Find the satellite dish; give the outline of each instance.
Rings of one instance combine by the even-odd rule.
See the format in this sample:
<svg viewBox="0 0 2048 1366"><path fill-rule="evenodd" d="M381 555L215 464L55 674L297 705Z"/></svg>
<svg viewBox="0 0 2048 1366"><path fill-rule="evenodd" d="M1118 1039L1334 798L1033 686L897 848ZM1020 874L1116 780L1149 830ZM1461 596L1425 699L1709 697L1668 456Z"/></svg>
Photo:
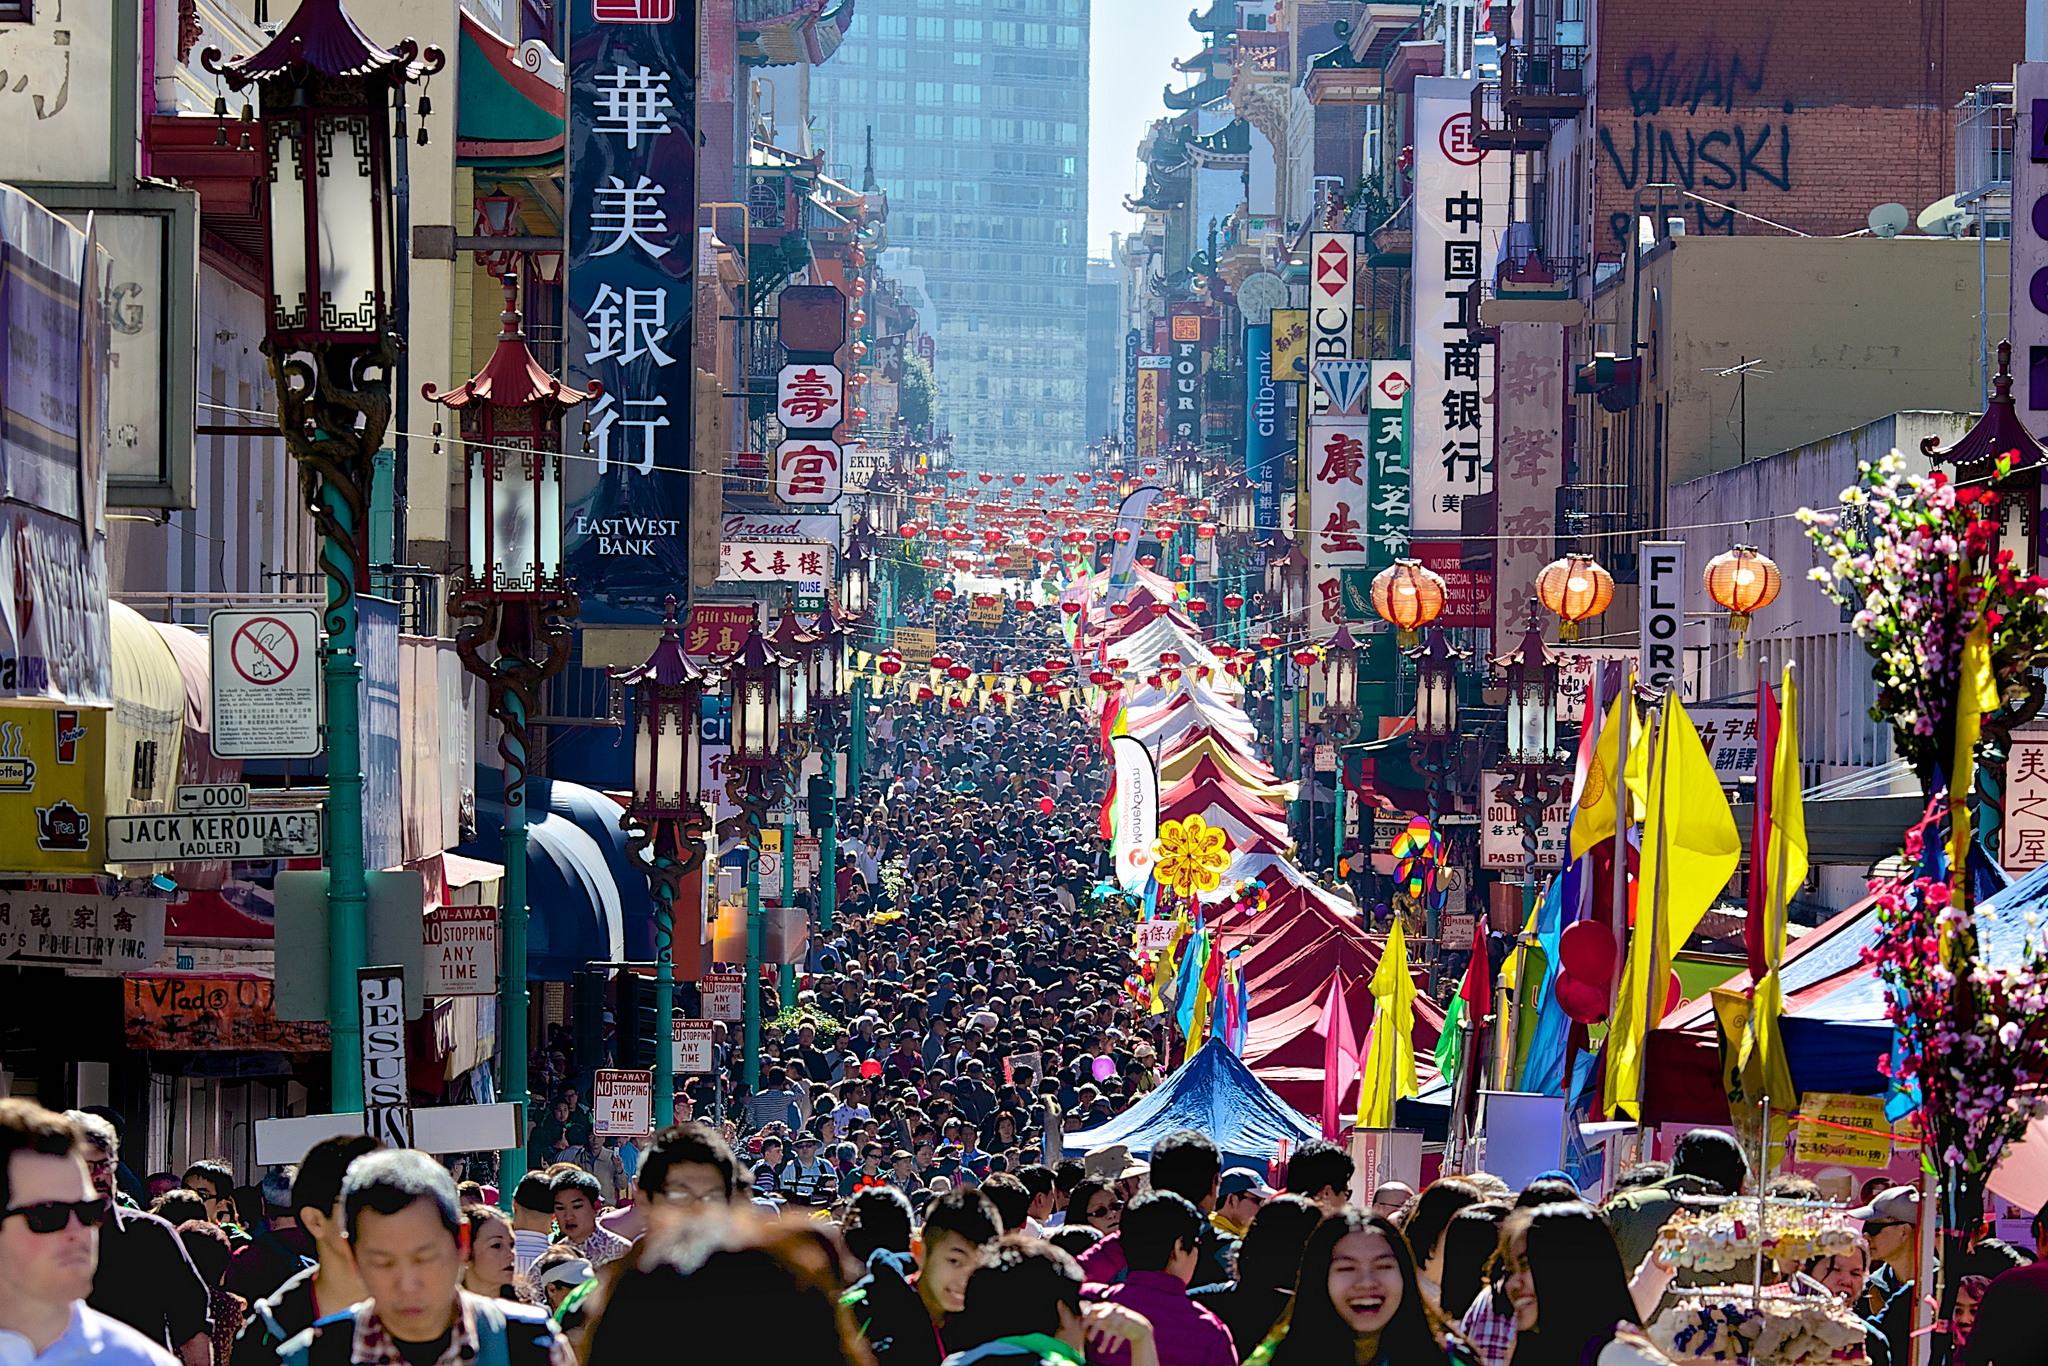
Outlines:
<svg viewBox="0 0 2048 1366"><path fill-rule="evenodd" d="M1867 218L1869 230L1875 236L1882 238L1893 238L1903 232L1911 221L1910 211L1901 203L1887 203L1873 208Z"/></svg>
<svg viewBox="0 0 2048 1366"><path fill-rule="evenodd" d="M1966 212L1958 205L1956 196L1951 195L1935 202L1922 210L1917 219L1917 226L1921 232L1931 236L1954 237L1959 236L1968 219Z"/></svg>

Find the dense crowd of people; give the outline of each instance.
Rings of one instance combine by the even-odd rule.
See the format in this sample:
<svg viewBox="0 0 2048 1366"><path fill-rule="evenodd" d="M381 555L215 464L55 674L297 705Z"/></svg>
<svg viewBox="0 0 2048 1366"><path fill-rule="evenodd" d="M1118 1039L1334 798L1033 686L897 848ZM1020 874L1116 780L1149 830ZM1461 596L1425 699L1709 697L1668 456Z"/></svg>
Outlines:
<svg viewBox="0 0 2048 1366"><path fill-rule="evenodd" d="M140 1212L118 1192L104 1120L0 1100L0 1358L15 1366L166 1366L175 1359L243 1366L630 1366L669 1352L864 1366L1321 1366L1655 1366L1666 1361L1642 1329L1679 1289L1655 1234L1681 1206L1754 1189L1741 1149L1722 1132L1697 1129L1678 1143L1673 1162L1629 1170L1603 1206L1589 1204L1565 1172L1546 1172L1517 1191L1483 1173L1359 1190L1351 1156L1337 1143L1308 1142L1283 1166L1278 1191L1191 1129L1162 1138L1144 1162L1115 1154L1108 1169L1064 1158L913 1193L882 1179L825 1208L771 1200L752 1165L710 1124L686 1120L652 1136L626 1202L614 1208L573 1163L527 1174L507 1213L471 1200L442 1161L359 1137L326 1139L265 1187L266 1228L251 1234L234 1223L202 1165ZM1909 1309L1924 1280L1910 1254L1920 1213L1911 1186L1871 1192L1853 1249L1767 1267L1767 1279L1819 1287L1869 1315L1866 1355L1875 1366L1911 1361ZM2036 1329L2045 1274L2024 1252L1982 1241L1950 1333L1968 1366L2023 1366L2047 1356ZM1778 1178L1778 1194L1803 1196L1796 1178Z"/></svg>

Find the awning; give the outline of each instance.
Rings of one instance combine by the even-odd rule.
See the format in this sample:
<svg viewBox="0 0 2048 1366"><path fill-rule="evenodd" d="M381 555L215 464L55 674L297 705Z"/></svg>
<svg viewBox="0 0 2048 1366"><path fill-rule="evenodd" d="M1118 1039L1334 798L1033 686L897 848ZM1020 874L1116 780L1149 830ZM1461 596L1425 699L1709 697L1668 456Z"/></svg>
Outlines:
<svg viewBox="0 0 2048 1366"><path fill-rule="evenodd" d="M117 600L110 610L112 708L106 755L106 809L112 814L147 813L170 809L178 779L187 697L185 681L170 647L149 621Z"/></svg>
<svg viewBox="0 0 2048 1366"><path fill-rule="evenodd" d="M622 962L629 958L621 884L602 824L607 806L615 830L618 805L590 789L563 782L532 781L529 796L527 903L529 911L527 970L530 981L566 981L589 962ZM494 861L502 857L502 801L479 802L477 838L454 851L467 859ZM649 906L643 875L623 884L640 906ZM486 774L479 789L496 795L501 790L496 774ZM651 936L642 960L652 957ZM621 834L619 860L625 864Z"/></svg>
<svg viewBox="0 0 2048 1366"><path fill-rule="evenodd" d="M206 637L183 626L160 622L150 623L171 653L183 685L184 702L182 740L175 782L182 785L240 782L243 768L240 760L216 758L211 749L210 645ZM171 875L183 890L218 890L229 879L231 864L224 859L173 864Z"/></svg>

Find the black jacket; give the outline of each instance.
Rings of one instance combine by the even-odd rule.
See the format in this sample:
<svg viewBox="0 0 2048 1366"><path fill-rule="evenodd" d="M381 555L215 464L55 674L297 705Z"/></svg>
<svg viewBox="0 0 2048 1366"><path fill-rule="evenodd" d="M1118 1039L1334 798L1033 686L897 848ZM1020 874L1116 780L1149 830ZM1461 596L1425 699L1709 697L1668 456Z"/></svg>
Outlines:
<svg viewBox="0 0 2048 1366"><path fill-rule="evenodd" d="M944 1353L929 1314L910 1279L917 1267L909 1254L880 1249L869 1256L868 1274L846 1291L843 1300L880 1366L940 1366Z"/></svg>

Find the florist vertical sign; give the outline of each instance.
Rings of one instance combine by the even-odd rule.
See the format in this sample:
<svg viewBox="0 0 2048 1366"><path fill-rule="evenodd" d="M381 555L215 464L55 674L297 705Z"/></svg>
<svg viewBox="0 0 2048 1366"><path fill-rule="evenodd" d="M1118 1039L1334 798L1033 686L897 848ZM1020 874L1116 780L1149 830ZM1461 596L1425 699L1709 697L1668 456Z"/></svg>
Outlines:
<svg viewBox="0 0 2048 1366"><path fill-rule="evenodd" d="M659 613L663 597L688 578L687 527L693 370L692 349L696 183L695 133L696 5L688 0L571 0L568 87L568 367L572 384L601 380L604 395L587 410L591 460L568 461L567 560L580 592L617 608ZM620 528L655 528L655 534L620 534Z"/></svg>

